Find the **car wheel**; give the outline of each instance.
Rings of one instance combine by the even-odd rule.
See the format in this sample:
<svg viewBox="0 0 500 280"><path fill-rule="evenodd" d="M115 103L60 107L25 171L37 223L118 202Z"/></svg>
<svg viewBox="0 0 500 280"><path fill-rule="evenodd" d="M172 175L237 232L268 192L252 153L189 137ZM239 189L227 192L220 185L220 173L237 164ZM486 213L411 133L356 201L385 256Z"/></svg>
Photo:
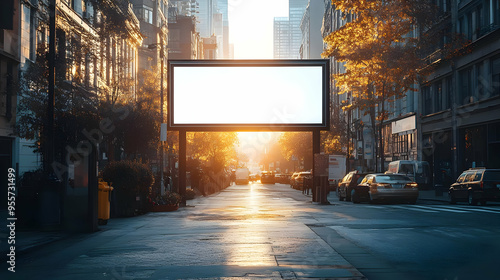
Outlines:
<svg viewBox="0 0 500 280"><path fill-rule="evenodd" d="M355 189L352 189L351 194L351 201L354 203L360 203L360 201L357 194L356 193Z"/></svg>
<svg viewBox="0 0 500 280"><path fill-rule="evenodd" d="M477 205L477 199L475 199L473 195L474 194L471 190L468 194L468 201L469 205Z"/></svg>
<svg viewBox="0 0 500 280"><path fill-rule="evenodd" d="M339 188L337 188L337 195L339 199L339 201L344 201L344 198L341 193Z"/></svg>
<svg viewBox="0 0 500 280"><path fill-rule="evenodd" d="M452 192L450 192L449 195L449 203L452 204L456 204L457 200L456 202L455 194Z"/></svg>
<svg viewBox="0 0 500 280"><path fill-rule="evenodd" d="M351 201L352 197L351 199L351 193L353 190L354 189L347 188L346 191L346 201Z"/></svg>
<svg viewBox="0 0 500 280"><path fill-rule="evenodd" d="M371 192L369 192L369 202L372 204L376 202L372 197Z"/></svg>

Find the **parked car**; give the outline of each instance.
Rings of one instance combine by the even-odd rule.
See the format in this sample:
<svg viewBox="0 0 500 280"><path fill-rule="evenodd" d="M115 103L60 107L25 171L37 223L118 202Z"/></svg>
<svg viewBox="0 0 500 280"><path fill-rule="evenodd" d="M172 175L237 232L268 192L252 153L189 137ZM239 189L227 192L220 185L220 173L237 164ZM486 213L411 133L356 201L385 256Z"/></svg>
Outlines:
<svg viewBox="0 0 500 280"><path fill-rule="evenodd" d="M275 182L274 174L270 171L262 171L261 175L261 179L260 179L262 184L274 184Z"/></svg>
<svg viewBox="0 0 500 280"><path fill-rule="evenodd" d="M417 183L412 180L407 176L400 174L368 174L363 179L360 184L353 188L351 195L351 198L354 203L358 203L364 200L367 200L371 202L379 201L400 200L413 204L417 201L419 192Z"/></svg>
<svg viewBox="0 0 500 280"><path fill-rule="evenodd" d="M361 173L357 171L351 171L343 177L343 178L338 184L337 191L337 195L340 201L346 200L347 201L351 201L351 193L354 188L355 187L359 184L366 175L366 173Z"/></svg>
<svg viewBox="0 0 500 280"><path fill-rule="evenodd" d="M485 205L487 201L500 201L500 169L475 168L464 171L450 187L449 190L449 200L451 204L455 204L458 201L465 201L472 205L477 205L478 201L481 205Z"/></svg>
<svg viewBox="0 0 500 280"><path fill-rule="evenodd" d="M290 180L290 176L292 175L286 174L276 174L275 177L275 182L278 183L284 184L288 184Z"/></svg>
<svg viewBox="0 0 500 280"><path fill-rule="evenodd" d="M299 172L294 172L290 178L290 181L289 182L291 187L294 188L295 188L295 180L296 178L299 174Z"/></svg>
<svg viewBox="0 0 500 280"><path fill-rule="evenodd" d="M305 178L310 179L312 178L312 173L307 171L303 171L305 172L299 172L297 176L296 176L294 180L294 185L292 186L296 189L302 190L303 185L304 181Z"/></svg>

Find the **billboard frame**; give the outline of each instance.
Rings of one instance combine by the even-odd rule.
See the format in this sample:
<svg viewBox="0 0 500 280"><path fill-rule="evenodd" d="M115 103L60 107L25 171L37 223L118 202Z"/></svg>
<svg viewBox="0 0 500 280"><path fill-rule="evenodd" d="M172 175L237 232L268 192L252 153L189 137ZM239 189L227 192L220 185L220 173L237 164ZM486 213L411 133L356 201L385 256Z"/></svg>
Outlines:
<svg viewBox="0 0 500 280"><path fill-rule="evenodd" d="M168 73L167 116L167 124L168 130L178 131L182 130L191 131L299 131L330 130L330 68L328 59L314 59L312 60L168 60ZM175 107L174 100L175 93L174 90L174 76L176 67L194 67L295 67L293 66L302 67L306 66L321 67L322 71L322 97L321 112L322 123L288 123L252 124L246 123L240 124L236 123L212 124L198 123L182 124L175 123L174 114Z"/></svg>

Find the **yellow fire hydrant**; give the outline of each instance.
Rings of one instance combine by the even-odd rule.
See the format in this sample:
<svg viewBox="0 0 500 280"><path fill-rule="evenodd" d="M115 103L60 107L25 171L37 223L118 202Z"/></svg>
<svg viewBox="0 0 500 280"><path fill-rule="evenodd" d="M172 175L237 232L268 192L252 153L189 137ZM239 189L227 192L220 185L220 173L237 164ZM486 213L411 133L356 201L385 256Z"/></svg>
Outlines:
<svg viewBox="0 0 500 280"><path fill-rule="evenodd" d="M113 187L109 186L109 184L101 179L99 179L98 186L98 224L101 225L106 225L110 217L110 206L111 192L113 189Z"/></svg>

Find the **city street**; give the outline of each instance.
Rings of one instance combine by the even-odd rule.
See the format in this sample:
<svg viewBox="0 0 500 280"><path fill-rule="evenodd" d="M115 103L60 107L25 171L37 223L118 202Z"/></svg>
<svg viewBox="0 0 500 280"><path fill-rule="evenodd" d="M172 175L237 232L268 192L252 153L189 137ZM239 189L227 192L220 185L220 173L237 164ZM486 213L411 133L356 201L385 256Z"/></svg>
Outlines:
<svg viewBox="0 0 500 280"><path fill-rule="evenodd" d="M112 219L96 233L75 235L17 256L16 273L8 272L3 265L0 275L1 279L447 279L451 280L470 279L496 279L498 275L497 262L500 249L500 208L497 203L483 207L463 204L451 205L438 202L419 200L416 205L398 204L353 204L349 202L339 202L334 193L329 196L330 205L311 204L311 197L282 184L264 185L258 184L234 185L217 194L188 201L188 206L174 212L152 213L131 218Z"/></svg>

